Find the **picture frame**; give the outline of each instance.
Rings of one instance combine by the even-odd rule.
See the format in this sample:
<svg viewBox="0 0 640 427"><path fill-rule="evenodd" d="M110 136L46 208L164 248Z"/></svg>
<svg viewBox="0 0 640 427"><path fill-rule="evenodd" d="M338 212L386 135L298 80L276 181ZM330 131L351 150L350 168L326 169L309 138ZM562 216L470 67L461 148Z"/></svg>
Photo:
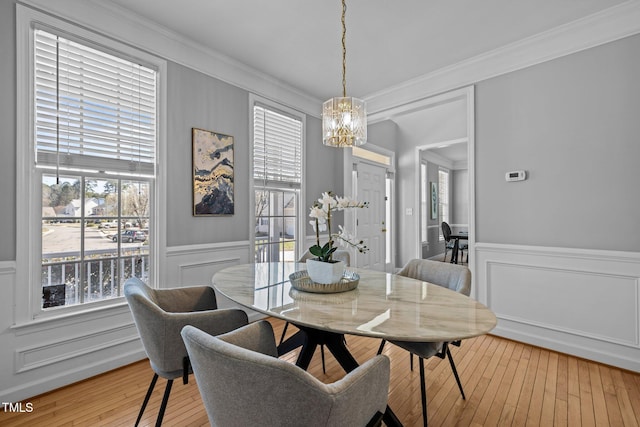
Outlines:
<svg viewBox="0 0 640 427"><path fill-rule="evenodd" d="M193 196L192 200L193 216L205 216L234 215L234 136L197 128L192 128L192 192Z"/></svg>
<svg viewBox="0 0 640 427"><path fill-rule="evenodd" d="M431 196L431 209L430 218L433 219L437 219L438 217L438 186L437 182L430 182Z"/></svg>

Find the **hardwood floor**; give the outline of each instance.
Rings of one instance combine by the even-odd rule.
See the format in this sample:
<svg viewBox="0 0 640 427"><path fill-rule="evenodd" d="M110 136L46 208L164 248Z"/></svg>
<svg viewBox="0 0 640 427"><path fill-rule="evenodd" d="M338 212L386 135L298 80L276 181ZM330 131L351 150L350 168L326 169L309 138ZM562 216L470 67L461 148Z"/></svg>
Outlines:
<svg viewBox="0 0 640 427"><path fill-rule="evenodd" d="M461 348L453 347L452 351L467 397L462 400L447 361L433 358L426 361L429 426L640 426L640 374L634 373L492 336L483 336L463 341ZM132 426L153 373L145 360L27 400L34 406L31 413L0 413L0 426ZM405 426L422 426L418 369L410 370L408 353L388 343L384 352L392 359L389 404ZM205 426L209 424L195 381L192 376L188 385L175 380L164 421L164 426ZM329 353L326 358L327 374L322 373L319 350L317 351L309 371L323 382L332 382L342 377L344 372ZM362 361L374 356L380 340L348 336L348 347L357 360ZM160 379L142 421L141 426L154 426L165 382ZM270 319L279 338L283 325L282 321ZM295 362L296 351L282 357Z"/></svg>

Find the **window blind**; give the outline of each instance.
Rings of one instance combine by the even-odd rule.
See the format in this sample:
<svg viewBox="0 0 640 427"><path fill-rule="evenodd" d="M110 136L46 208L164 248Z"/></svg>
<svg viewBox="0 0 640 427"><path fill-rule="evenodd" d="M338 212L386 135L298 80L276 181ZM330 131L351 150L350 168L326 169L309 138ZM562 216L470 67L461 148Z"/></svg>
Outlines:
<svg viewBox="0 0 640 427"><path fill-rule="evenodd" d="M259 105L254 105L254 124L253 173L253 178L266 186L287 184L288 187L299 188L301 183L302 167L302 124L300 120Z"/></svg>
<svg viewBox="0 0 640 427"><path fill-rule="evenodd" d="M35 140L36 162L40 165L57 166L113 172L132 172L150 175L154 173L156 138L156 71L131 61L40 29L35 29L35 74L34 78L35 112Z"/></svg>

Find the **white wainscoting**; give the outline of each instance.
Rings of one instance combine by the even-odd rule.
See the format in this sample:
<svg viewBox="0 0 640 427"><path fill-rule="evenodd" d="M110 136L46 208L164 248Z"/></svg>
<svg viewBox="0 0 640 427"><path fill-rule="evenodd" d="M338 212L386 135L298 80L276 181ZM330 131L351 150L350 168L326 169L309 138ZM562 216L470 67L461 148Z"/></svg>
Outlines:
<svg viewBox="0 0 640 427"><path fill-rule="evenodd" d="M493 310L498 318L498 325L492 333L497 335L635 371L640 373L640 253L554 248L478 243L475 248L477 257L475 284L476 298Z"/></svg>
<svg viewBox="0 0 640 427"><path fill-rule="evenodd" d="M139 360L145 357L138 334L125 301L114 306L80 312L56 318L35 321L18 325L15 324L15 288L21 284L16 283L16 266L13 262L0 262L0 288L3 293L0 304L0 399L4 402L16 402L45 392Z"/></svg>
<svg viewBox="0 0 640 427"><path fill-rule="evenodd" d="M165 277L162 287L175 287L205 285L211 286L213 275L220 270L227 267L250 262L250 241L240 241L238 242L230 242L210 244L178 246L167 248L166 256ZM262 317L262 314L241 307L220 294L216 292L219 308L242 308L247 312L250 322Z"/></svg>
<svg viewBox="0 0 640 427"><path fill-rule="evenodd" d="M0 398L7 402L16 402L145 358L145 354L128 307L124 299L118 304L98 310L94 309L57 318L31 322L20 325L14 325L16 274L15 262L0 262L0 288L3 292L3 297L0 301L0 357ZM178 287L202 284L210 285L213 274L220 269L229 266L248 262L249 243L245 241L218 244L175 247L168 248L165 259L161 262L161 287ZM236 306L231 302L219 296L219 306L224 307ZM252 311L249 319L254 320L260 315Z"/></svg>

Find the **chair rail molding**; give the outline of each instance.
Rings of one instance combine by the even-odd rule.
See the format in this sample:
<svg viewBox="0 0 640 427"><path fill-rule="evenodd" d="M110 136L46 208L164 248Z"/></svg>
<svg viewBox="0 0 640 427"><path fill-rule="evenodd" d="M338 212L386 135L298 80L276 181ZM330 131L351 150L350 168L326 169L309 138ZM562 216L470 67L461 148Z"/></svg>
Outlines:
<svg viewBox="0 0 640 427"><path fill-rule="evenodd" d="M165 277L162 281L162 287L180 287L200 285L212 286L212 279L216 272L227 267L250 262L250 241L235 241L207 244L188 245L168 247L166 251L166 258ZM246 311L251 322L265 316L240 306L222 295L216 292L219 308L239 308Z"/></svg>
<svg viewBox="0 0 640 427"><path fill-rule="evenodd" d="M492 309L499 319L493 334L630 370L640 372L640 253L597 250L477 243L475 247L477 263L476 290L477 299Z"/></svg>

